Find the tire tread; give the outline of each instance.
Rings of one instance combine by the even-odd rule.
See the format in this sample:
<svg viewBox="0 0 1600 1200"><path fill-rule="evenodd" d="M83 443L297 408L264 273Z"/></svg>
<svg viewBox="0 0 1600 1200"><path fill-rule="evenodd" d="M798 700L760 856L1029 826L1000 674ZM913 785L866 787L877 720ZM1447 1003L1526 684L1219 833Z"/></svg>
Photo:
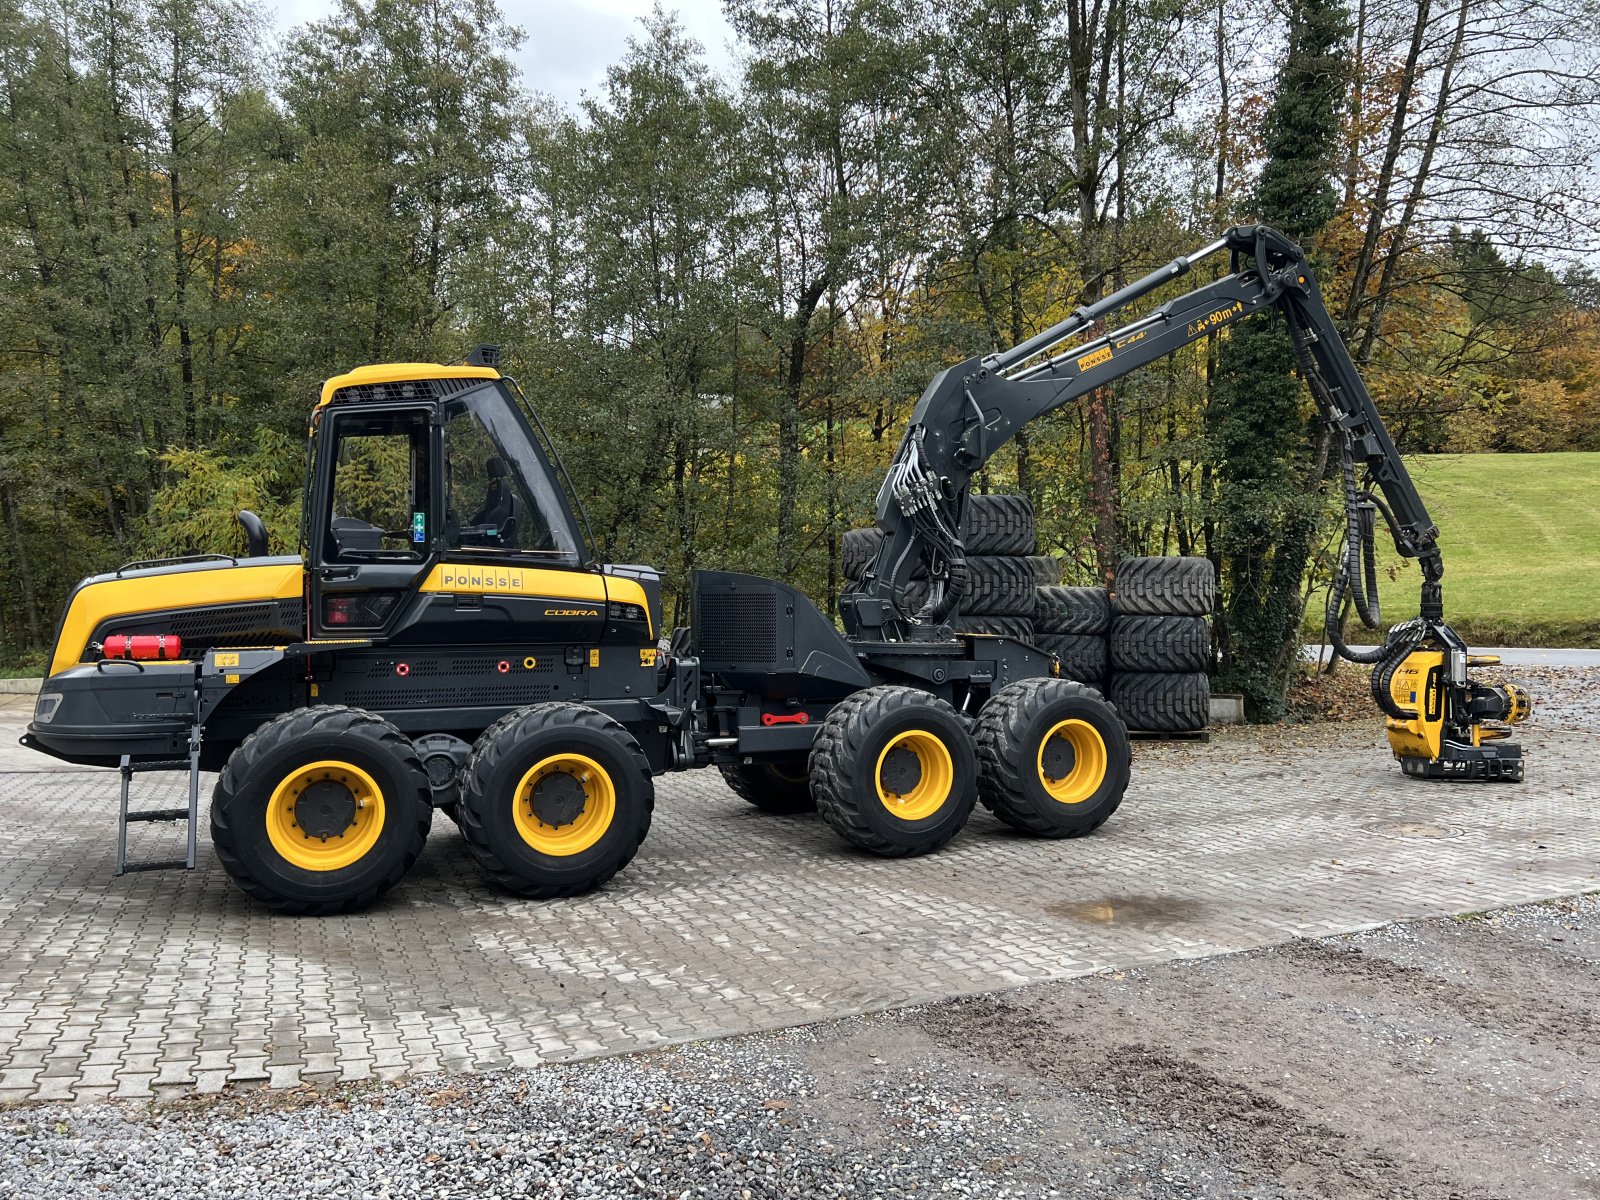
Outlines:
<svg viewBox="0 0 1600 1200"><path fill-rule="evenodd" d="M432 808L426 773L411 741L389 722L369 711L342 705L321 705L291 710L268 721L252 732L227 760L213 790L210 818L213 849L222 865L241 890L273 911L295 915L336 915L369 907L403 878L420 855L431 827ZM394 756L420 782L416 819L407 833L407 850L398 864L368 888L339 900L305 901L286 898L253 874L236 849L238 833L234 825L234 811L241 788L259 769L259 763L282 743L295 744L324 724L340 737L368 739Z"/></svg>
<svg viewBox="0 0 1600 1200"><path fill-rule="evenodd" d="M649 831L654 803L654 786L647 758L623 725L590 706L564 701L554 701L527 706L507 714L488 727L476 741L463 772L463 802L460 807L460 827L475 860L496 883L519 895L540 900L582 895L606 883L631 862ZM501 857L478 816L476 806L465 801L481 770L490 772L515 743L506 736L508 730L523 721L536 722L538 728L579 726L610 736L644 781L645 818L640 825L637 838L601 874L569 883L533 884L510 867Z"/></svg>

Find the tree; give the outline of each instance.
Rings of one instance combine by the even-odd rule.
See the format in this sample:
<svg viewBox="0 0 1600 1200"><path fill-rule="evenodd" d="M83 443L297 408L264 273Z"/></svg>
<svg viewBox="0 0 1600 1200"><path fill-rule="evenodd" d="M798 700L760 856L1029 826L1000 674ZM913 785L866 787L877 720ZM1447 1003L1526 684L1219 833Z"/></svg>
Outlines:
<svg viewBox="0 0 1600 1200"><path fill-rule="evenodd" d="M1255 718L1272 721L1281 713L1290 669L1296 657L1304 605L1301 588L1317 529L1327 444L1313 448L1304 411L1304 388L1295 375L1295 353L1275 313L1235 327L1221 343L1217 380L1208 416L1218 483L1219 537L1215 548L1224 599L1216 623L1216 641L1221 657L1219 688L1240 691ZM1256 217L1308 245L1338 210L1333 174L1346 81L1343 68L1349 24L1342 0L1296 0L1291 9L1288 48L1265 129L1266 159L1252 199Z"/></svg>

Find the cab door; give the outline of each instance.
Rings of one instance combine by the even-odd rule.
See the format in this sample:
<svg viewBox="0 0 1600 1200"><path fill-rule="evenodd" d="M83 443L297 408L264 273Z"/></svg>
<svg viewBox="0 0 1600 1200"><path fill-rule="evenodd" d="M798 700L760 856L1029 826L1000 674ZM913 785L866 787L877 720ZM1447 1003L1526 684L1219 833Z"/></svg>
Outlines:
<svg viewBox="0 0 1600 1200"><path fill-rule="evenodd" d="M308 625L313 638L377 638L401 621L435 562L436 515L439 511L437 432L431 408L351 406L327 411L320 435L308 540L311 552Z"/></svg>

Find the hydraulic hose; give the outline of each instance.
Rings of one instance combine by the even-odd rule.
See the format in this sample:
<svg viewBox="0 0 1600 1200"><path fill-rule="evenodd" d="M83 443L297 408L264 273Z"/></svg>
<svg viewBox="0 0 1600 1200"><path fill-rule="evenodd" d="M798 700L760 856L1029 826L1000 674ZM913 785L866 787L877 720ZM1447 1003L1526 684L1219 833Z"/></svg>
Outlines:
<svg viewBox="0 0 1600 1200"><path fill-rule="evenodd" d="M1346 532L1341 567L1347 581L1350 598L1365 628L1377 629L1381 622L1374 537L1376 509L1370 499L1363 500L1357 489L1353 458L1347 441L1340 457L1345 494Z"/></svg>
<svg viewBox="0 0 1600 1200"><path fill-rule="evenodd" d="M1371 506L1362 504L1356 485L1353 459L1348 441L1340 449L1345 505L1345 535L1329 591L1325 612L1325 635L1337 654L1353 663L1374 664L1383 662L1388 644L1369 650L1357 650L1346 644L1339 633L1346 597L1352 601L1364 625L1369 628L1378 628L1377 578Z"/></svg>
<svg viewBox="0 0 1600 1200"><path fill-rule="evenodd" d="M1422 642L1428 635L1429 625L1418 617L1395 627L1390 631L1371 674L1371 690L1374 701L1383 712L1397 720L1405 721L1415 718L1417 712L1401 708L1393 699L1390 687L1393 676L1405 660Z"/></svg>

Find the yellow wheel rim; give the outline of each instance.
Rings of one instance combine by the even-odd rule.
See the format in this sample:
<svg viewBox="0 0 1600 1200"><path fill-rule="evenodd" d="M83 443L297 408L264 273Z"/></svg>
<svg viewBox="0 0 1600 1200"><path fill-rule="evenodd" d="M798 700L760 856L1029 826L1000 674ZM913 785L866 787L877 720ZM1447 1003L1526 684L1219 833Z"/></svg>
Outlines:
<svg viewBox="0 0 1600 1200"><path fill-rule="evenodd" d="M377 842L385 822L384 794L370 774L350 763L338 760L321 760L294 769L280 781L269 799L265 821L270 843L280 856L295 867L314 872L338 871L361 860Z"/></svg>
<svg viewBox="0 0 1600 1200"><path fill-rule="evenodd" d="M807 763L802 759L797 766L786 766L780 763L772 763L769 768L772 774L782 781L798 785L809 783L809 772Z"/></svg>
<svg viewBox="0 0 1600 1200"><path fill-rule="evenodd" d="M1107 773L1109 756L1104 740L1098 730L1088 722L1069 718L1054 725L1040 741L1036 763L1040 781L1046 793L1057 802L1070 805L1081 803L1091 798L1100 787ZM1060 746L1051 744L1058 740L1064 743L1071 755L1062 754Z"/></svg>
<svg viewBox="0 0 1600 1200"><path fill-rule="evenodd" d="M895 816L906 821L922 820L936 813L948 799L954 783L954 764L948 748L939 736L920 730L909 730L895 736L886 744L877 761L874 777L880 802Z"/></svg>
<svg viewBox="0 0 1600 1200"><path fill-rule="evenodd" d="M616 810L616 788L607 771L596 761L582 754L564 753L543 758L525 773L515 790L513 801L516 829L526 844L540 853L563 858L580 853L596 844L612 824ZM570 811L575 803L581 805L574 814Z"/></svg>

